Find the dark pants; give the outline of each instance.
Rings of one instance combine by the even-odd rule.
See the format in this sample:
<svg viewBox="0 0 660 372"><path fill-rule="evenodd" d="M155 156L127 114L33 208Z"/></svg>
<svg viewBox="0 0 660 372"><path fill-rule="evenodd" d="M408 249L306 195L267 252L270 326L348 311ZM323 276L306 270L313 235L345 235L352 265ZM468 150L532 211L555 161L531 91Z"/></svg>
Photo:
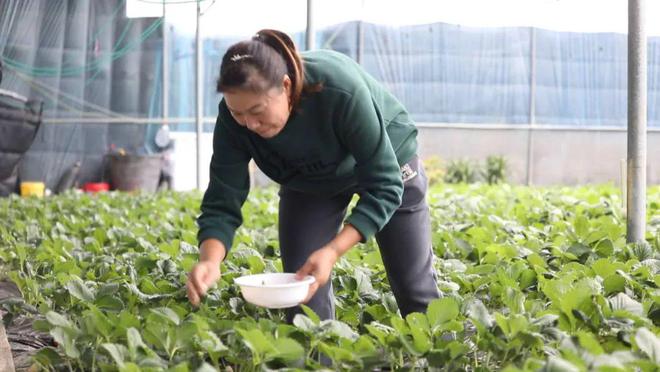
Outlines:
<svg viewBox="0 0 660 372"><path fill-rule="evenodd" d="M439 297L433 264L430 217L428 205L426 201L427 179L421 162L416 156L408 163L410 170L418 172L416 176L404 182L404 191L402 203L382 230L375 235L392 290L403 317L412 312L425 312L430 301ZM279 228L280 248L285 272L295 272L304 264L311 253L327 244L336 236L345 218L347 207L354 193L346 193L330 198L325 198L295 191L282 187L280 191ZM320 288L306 305L315 311L321 319L334 319L334 304L331 280L326 285ZM301 311L299 307L287 309L287 319L290 323L294 316Z"/></svg>

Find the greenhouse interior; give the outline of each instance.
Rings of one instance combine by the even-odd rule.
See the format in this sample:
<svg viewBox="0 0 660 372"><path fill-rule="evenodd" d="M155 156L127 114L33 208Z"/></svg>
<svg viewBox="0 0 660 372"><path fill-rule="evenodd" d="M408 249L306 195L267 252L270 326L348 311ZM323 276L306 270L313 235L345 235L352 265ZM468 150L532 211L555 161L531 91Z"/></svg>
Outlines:
<svg viewBox="0 0 660 372"><path fill-rule="evenodd" d="M0 0L0 371L500 371L660 371L660 1L645 0Z"/></svg>

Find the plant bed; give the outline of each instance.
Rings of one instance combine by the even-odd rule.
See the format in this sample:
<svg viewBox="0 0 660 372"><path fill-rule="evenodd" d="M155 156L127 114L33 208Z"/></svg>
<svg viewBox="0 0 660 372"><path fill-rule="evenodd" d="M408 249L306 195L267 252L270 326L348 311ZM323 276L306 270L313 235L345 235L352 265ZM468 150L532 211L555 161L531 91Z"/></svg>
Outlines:
<svg viewBox="0 0 660 372"><path fill-rule="evenodd" d="M438 283L444 297L432 303L427 314L412 314L403 319L398 315L374 241L351 249L334 268L337 321L320 321L309 309L290 325L284 323L282 311L259 308L245 302L232 279L242 275L281 271L277 233L277 198L275 189L254 190L244 208L245 224L238 232L230 258L222 265L222 278L197 309L188 304L184 286L187 273L197 261L195 218L201 197L199 193L124 194L115 192L93 195L71 193L44 199L0 199L0 230L2 275L18 285L23 301L2 302L6 320L35 313L34 330L51 335L54 345L42 348L33 358L34 369L92 371L184 371L297 369L368 370L426 369L479 371L594 370L656 370L660 356L660 260L660 189L649 189L647 242L640 244L625 244L625 225L619 193L614 187L546 188L470 185L439 185L430 191Z"/></svg>

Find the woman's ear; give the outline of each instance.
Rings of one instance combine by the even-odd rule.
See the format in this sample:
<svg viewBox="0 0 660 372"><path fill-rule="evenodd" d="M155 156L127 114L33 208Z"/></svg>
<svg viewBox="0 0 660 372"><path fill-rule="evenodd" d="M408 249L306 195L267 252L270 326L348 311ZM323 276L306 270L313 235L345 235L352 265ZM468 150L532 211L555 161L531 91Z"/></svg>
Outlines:
<svg viewBox="0 0 660 372"><path fill-rule="evenodd" d="M292 85L292 82L288 74L285 74L283 78L282 85L282 86L288 96L290 94Z"/></svg>

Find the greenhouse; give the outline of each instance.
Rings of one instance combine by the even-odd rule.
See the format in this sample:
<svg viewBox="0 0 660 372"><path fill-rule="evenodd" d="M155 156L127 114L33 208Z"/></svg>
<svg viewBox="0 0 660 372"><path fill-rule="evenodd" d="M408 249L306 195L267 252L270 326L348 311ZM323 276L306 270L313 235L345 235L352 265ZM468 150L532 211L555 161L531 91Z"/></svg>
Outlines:
<svg viewBox="0 0 660 372"><path fill-rule="evenodd" d="M649 0L359 0L0 0L0 316L0 371L508 371L660 371L660 2Z"/></svg>

